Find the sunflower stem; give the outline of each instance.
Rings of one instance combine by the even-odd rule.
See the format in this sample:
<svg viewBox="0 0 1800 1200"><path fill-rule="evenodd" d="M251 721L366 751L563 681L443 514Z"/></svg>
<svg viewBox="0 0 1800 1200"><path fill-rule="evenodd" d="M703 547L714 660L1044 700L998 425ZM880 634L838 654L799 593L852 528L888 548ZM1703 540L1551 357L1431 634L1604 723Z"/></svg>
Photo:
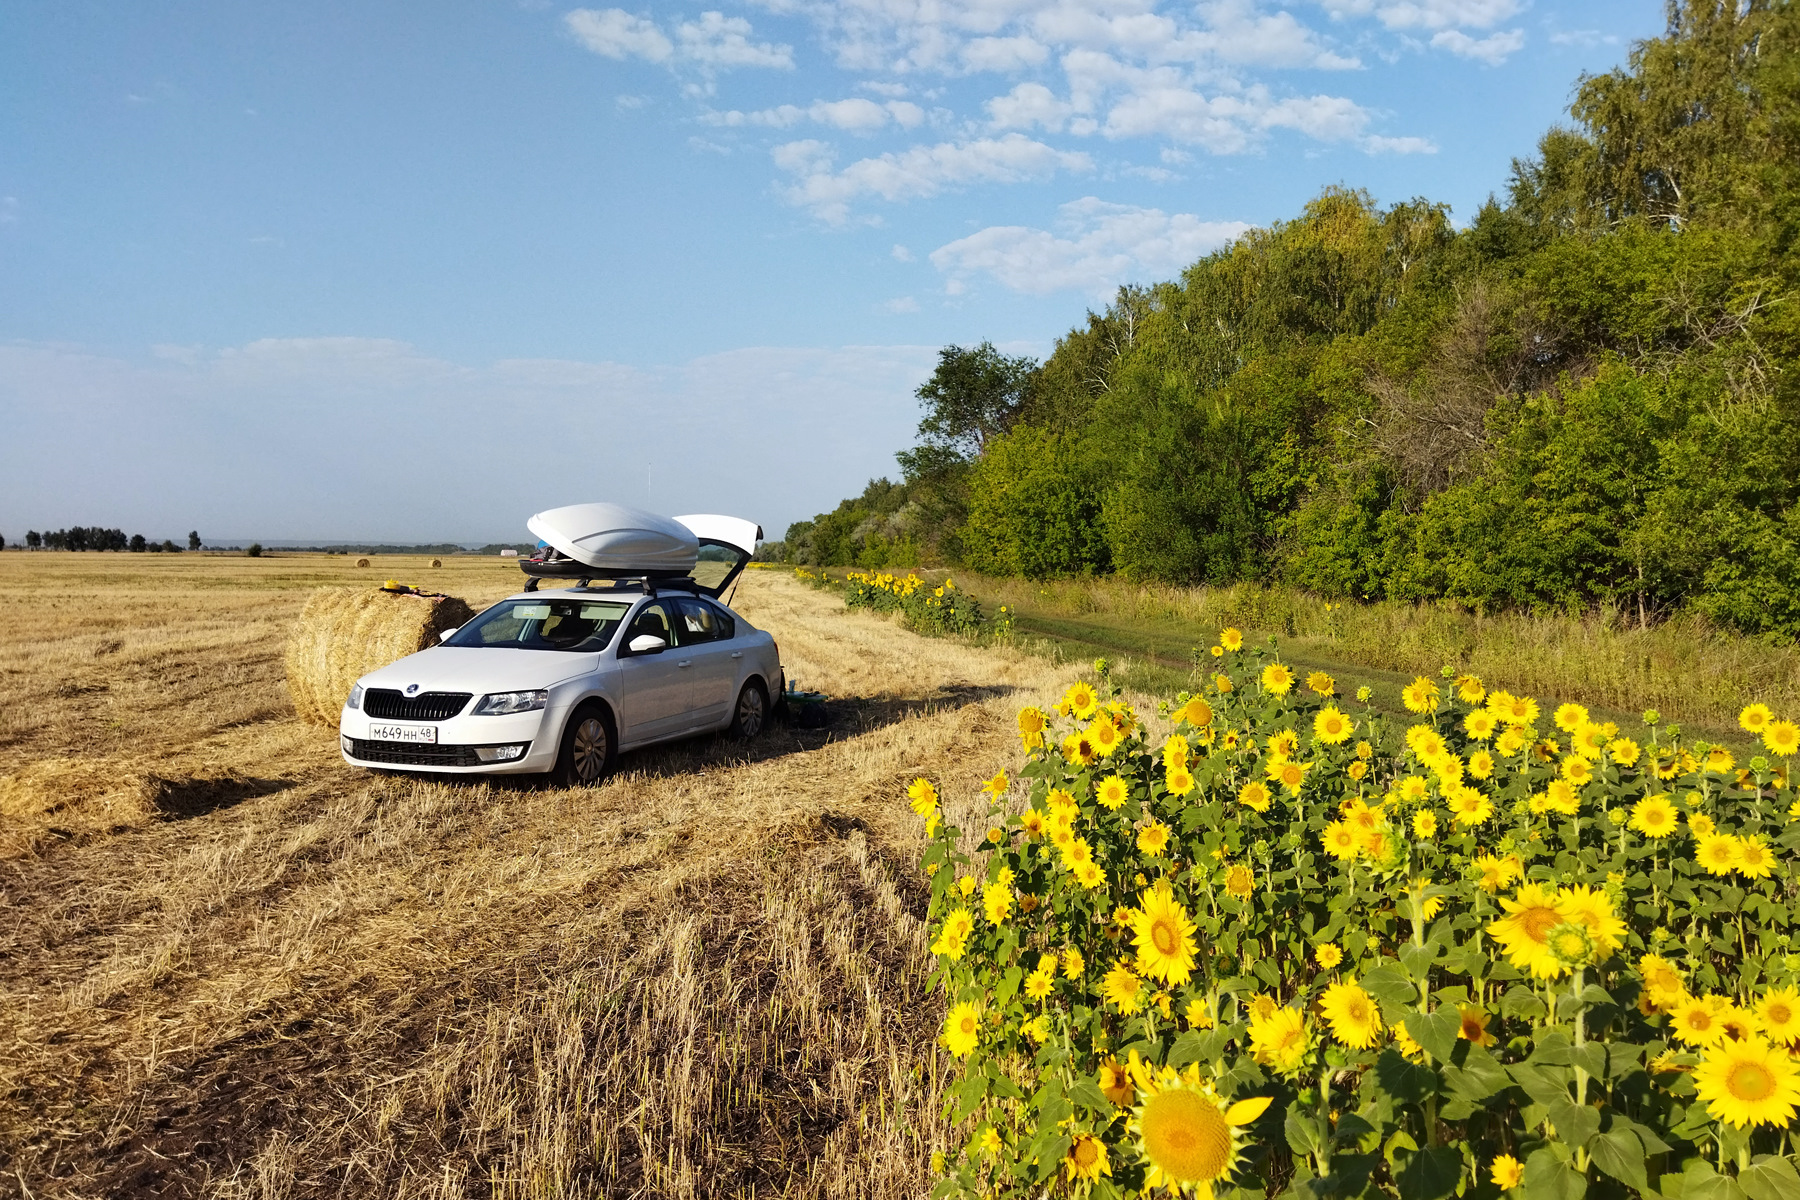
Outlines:
<svg viewBox="0 0 1800 1200"><path fill-rule="evenodd" d="M1575 1001L1574 1030L1574 1045L1581 1048L1585 1043L1585 1016L1581 998L1584 991L1585 971L1584 967L1576 967L1573 972L1571 994ZM1585 1106L1589 1074L1578 1063L1575 1069L1577 1084L1577 1106Z"/></svg>

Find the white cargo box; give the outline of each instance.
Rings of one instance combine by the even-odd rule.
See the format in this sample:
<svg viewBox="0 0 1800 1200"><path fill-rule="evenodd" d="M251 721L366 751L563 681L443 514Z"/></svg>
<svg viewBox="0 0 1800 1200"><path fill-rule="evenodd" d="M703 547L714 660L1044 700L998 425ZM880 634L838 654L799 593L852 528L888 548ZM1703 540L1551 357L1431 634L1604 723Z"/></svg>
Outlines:
<svg viewBox="0 0 1800 1200"><path fill-rule="evenodd" d="M522 562L520 567L535 578L605 578L689 579L701 590L715 596L735 577L754 554L763 530L753 522L721 515L694 515L670 518L610 502L566 506L536 514L526 524L550 549Z"/></svg>

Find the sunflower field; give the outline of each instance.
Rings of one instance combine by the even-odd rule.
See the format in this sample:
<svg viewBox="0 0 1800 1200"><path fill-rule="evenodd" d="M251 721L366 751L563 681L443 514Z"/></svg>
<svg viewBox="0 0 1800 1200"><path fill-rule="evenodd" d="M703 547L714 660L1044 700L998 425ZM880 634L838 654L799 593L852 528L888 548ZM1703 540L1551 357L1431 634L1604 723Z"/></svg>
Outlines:
<svg viewBox="0 0 1800 1200"><path fill-rule="evenodd" d="M1229 628L1211 650L1206 687L1162 706L1172 733L1155 737L1106 679L1074 684L1051 713L1028 707L1018 717L1024 764L989 780L986 829L950 827L931 780L914 780L908 798L926 825L935 977L948 996L941 1044L960 1067L947 1101L959 1148L942 1159L936 1196L1395 1196L1411 1200L1513 1193L1535 1200L1655 1194L1679 1200L1800 1200L1792 1124L1800 1098L1800 946L1793 944L1800 823L1786 768L1800 747L1800 727L1754 704L1739 719L1759 750L1745 762L1645 712L1642 729L1623 731L1571 703L1552 708L1449 672L1404 689L1409 721L1385 716L1320 673L1299 679L1270 645L1251 649Z"/></svg>
<svg viewBox="0 0 1800 1200"><path fill-rule="evenodd" d="M848 608L862 608L884 613L903 612L908 625L918 632L937 635L956 634L972 636L984 633L1005 634L1012 629L1012 614L1007 606L1002 606L991 620L984 614L980 601L949 578L934 586L913 572L900 577L890 573L852 571L846 576L843 595ZM812 574L801 569L803 579Z"/></svg>

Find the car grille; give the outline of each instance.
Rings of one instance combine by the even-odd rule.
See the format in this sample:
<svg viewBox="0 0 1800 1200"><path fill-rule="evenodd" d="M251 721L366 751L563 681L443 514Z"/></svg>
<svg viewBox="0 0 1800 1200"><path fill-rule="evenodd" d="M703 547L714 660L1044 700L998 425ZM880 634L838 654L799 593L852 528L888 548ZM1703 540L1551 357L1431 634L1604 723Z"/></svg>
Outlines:
<svg viewBox="0 0 1800 1200"><path fill-rule="evenodd" d="M477 747L465 745L439 745L358 739L350 739L352 746L351 757L359 761L392 765L412 766L467 767L498 764L482 764L476 755ZM530 750L528 743L525 752L509 762L517 763Z"/></svg>
<svg viewBox="0 0 1800 1200"><path fill-rule="evenodd" d="M394 689L367 689L363 698L363 710L369 718L432 721L449 719L459 714L472 698L472 693L450 693L428 692L409 699Z"/></svg>

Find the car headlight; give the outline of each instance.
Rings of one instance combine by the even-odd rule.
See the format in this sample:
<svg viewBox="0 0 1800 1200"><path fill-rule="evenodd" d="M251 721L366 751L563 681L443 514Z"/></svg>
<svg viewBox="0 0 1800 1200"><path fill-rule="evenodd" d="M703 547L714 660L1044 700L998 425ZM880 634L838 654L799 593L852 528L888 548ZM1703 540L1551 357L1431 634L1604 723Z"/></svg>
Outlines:
<svg viewBox="0 0 1800 1200"><path fill-rule="evenodd" d="M536 690L487 694L480 699L472 710L471 715L509 715L542 709L547 706L548 690Z"/></svg>
<svg viewBox="0 0 1800 1200"><path fill-rule="evenodd" d="M359 685L354 685L345 703L345 708L351 710L360 710L364 689Z"/></svg>

